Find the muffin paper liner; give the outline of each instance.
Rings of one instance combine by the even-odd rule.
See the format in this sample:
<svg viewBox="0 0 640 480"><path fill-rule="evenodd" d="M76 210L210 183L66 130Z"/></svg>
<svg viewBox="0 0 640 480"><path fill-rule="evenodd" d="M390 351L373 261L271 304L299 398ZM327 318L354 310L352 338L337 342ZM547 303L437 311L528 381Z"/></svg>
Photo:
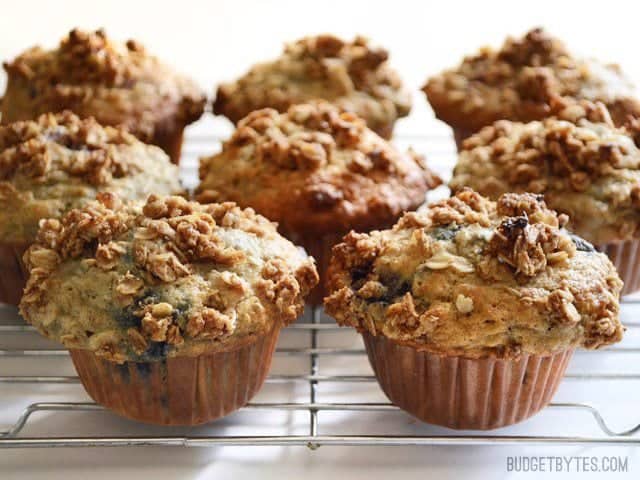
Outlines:
<svg viewBox="0 0 640 480"><path fill-rule="evenodd" d="M170 158L172 163L178 165L180 161L183 141L183 136L184 128L180 127L169 130L164 129L156 131L149 143L157 146L163 149Z"/></svg>
<svg viewBox="0 0 640 480"><path fill-rule="evenodd" d="M620 295L626 295L640 290L640 240L629 240L624 242L603 244L596 248L607 255L616 268L620 277L625 284Z"/></svg>
<svg viewBox="0 0 640 480"><path fill-rule="evenodd" d="M306 302L314 306L322 305L323 299L327 294L326 281L326 274L330 259L333 246L341 242L343 237L349 232L345 232L320 236L312 236L284 235L294 243L304 248L308 255L312 256L315 260L319 276L319 284L310 293L306 299Z"/></svg>
<svg viewBox="0 0 640 480"><path fill-rule="evenodd" d="M452 127L454 139L457 147L457 150L460 151L462 146L463 141L475 133L474 131L466 129L456 128Z"/></svg>
<svg viewBox="0 0 640 480"><path fill-rule="evenodd" d="M0 242L0 302L15 305L19 304L28 276L22 260L23 255L30 244L26 243L4 243Z"/></svg>
<svg viewBox="0 0 640 480"><path fill-rule="evenodd" d="M71 357L83 386L94 401L125 417L147 423L162 425L198 425L223 417L245 405L262 386L269 370L280 328L279 326L252 343L230 351L192 357L175 357L153 362L127 362L119 364L98 357L92 351L75 349L70 350Z"/></svg>
<svg viewBox="0 0 640 480"><path fill-rule="evenodd" d="M487 430L518 423L533 415L549 403L557 389L573 353L573 348L548 356L524 354L517 359L510 360L491 358L470 359L462 357L433 354L398 344L382 336L373 336L365 332L363 337L369 359L379 383L388 398L397 406L425 422L457 429Z"/></svg>

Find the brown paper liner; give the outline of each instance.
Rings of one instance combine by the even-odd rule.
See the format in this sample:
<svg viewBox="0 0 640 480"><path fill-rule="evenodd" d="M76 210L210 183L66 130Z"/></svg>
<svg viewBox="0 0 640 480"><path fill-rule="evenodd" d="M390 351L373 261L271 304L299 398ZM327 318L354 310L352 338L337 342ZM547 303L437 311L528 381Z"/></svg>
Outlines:
<svg viewBox="0 0 640 480"><path fill-rule="evenodd" d="M487 430L514 424L529 418L548 404L556 391L573 353L572 348L550 356L530 355L526 354L515 360L507 360L491 358L471 359L433 354L398 344L382 336L375 336L365 333L363 337L369 359L381 387L389 399L397 406L425 422L457 429Z"/></svg>
<svg viewBox="0 0 640 480"><path fill-rule="evenodd" d="M15 305L19 304L28 276L28 274L23 263L22 257L29 245L28 243L4 243L0 242L0 302Z"/></svg>
<svg viewBox="0 0 640 480"><path fill-rule="evenodd" d="M462 143L475 132L471 130L458 128L452 128L455 142L459 152L462 148Z"/></svg>
<svg viewBox="0 0 640 480"><path fill-rule="evenodd" d="M306 299L307 303L313 306L323 305L323 298L327 295L326 280L326 274L330 259L333 246L341 242L343 237L349 232L346 231L341 233L329 234L322 236L303 236L291 234L285 234L286 237L296 244L304 248L308 255L312 256L315 260L319 276L319 283L310 293Z"/></svg>
<svg viewBox="0 0 640 480"><path fill-rule="evenodd" d="M176 357L154 362L127 362L119 364L101 358L87 350L70 350L71 357L81 381L87 392L95 402L127 418L157 425L196 425L206 423L229 414L247 404L262 386L269 370L279 331L278 327L252 343L231 351L193 357Z"/></svg>
<svg viewBox="0 0 640 480"><path fill-rule="evenodd" d="M621 295L626 295L640 290L640 240L630 240L622 242L605 244L598 246L598 250L606 254L617 269L618 273L624 284Z"/></svg>
<svg viewBox="0 0 640 480"><path fill-rule="evenodd" d="M184 128L180 127L181 128L174 128L170 130L162 129L158 129L154 134L150 141L150 143L163 149L170 158L172 163L178 165L180 161L183 141L183 136Z"/></svg>

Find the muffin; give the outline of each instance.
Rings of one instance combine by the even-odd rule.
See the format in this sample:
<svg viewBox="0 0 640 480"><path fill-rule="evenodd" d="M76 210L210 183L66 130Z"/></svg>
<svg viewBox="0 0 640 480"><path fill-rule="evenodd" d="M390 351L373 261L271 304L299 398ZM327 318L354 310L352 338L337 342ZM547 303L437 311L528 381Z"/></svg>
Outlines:
<svg viewBox="0 0 640 480"><path fill-rule="evenodd" d="M449 185L454 192L468 186L493 199L507 192L529 192L543 194L549 207L570 216L569 228L608 254L625 282L623 295L640 289L640 150L634 142L632 128L615 128L603 104L571 101L554 105L555 117L527 123L499 121L464 141Z"/></svg>
<svg viewBox="0 0 640 480"><path fill-rule="evenodd" d="M619 321L618 295L622 284L610 260L583 240L562 228L566 218L548 209L540 197L532 194L505 194L495 203L469 189L450 198L430 205L422 212L405 214L392 229L364 234L350 233L334 250L329 272L330 295L325 299L326 310L340 325L354 327L362 334L371 365L382 388L392 402L425 422L458 429L492 429L523 421L547 405L555 392L575 348L597 348L622 340L623 329Z"/></svg>
<svg viewBox="0 0 640 480"><path fill-rule="evenodd" d="M404 87L398 75L387 63L388 52L381 48L371 46L366 38L358 37L352 42L347 42L328 34L304 38L286 46L281 57L269 62L257 64L235 82L219 86L213 107L214 114L224 115L236 124L252 111L264 108L272 108L284 113L291 105L319 99L328 101L363 118L369 127L384 138L390 138L396 120L409 114L411 106L411 94Z"/></svg>
<svg viewBox="0 0 640 480"><path fill-rule="evenodd" d="M208 422L240 408L259 390L268 371L280 328L295 319L303 309L303 297L318 281L313 261L277 233L274 224L250 210L242 210L231 203L203 205L176 196L162 197L151 195L146 202L123 202L114 194L103 193L82 208L72 210L61 219L43 220L36 241L24 255L30 276L19 308L24 317L44 335L63 344L69 350L78 375L89 395L98 403L128 418L161 425L193 425Z"/></svg>
<svg viewBox="0 0 640 480"><path fill-rule="evenodd" d="M3 65L9 78L1 107L3 123L34 119L43 113L56 112L68 109L82 117L94 116L103 125L122 125L144 142L154 144L166 151L175 164L179 161L184 127L201 116L207 98L193 81L177 73L150 54L137 41L129 40L125 45L111 41L102 30L90 33L74 29L61 42L56 50L47 50L37 47L29 49L12 61Z"/></svg>
<svg viewBox="0 0 640 480"><path fill-rule="evenodd" d="M452 127L457 144L473 133L497 120L504 119L526 122L545 118L549 112L551 99L556 95L603 102L611 112L614 121L619 125L625 122L628 116L640 116L640 104L635 98L634 88L617 65L603 64L594 60L575 57L570 53L562 42L538 27L530 31L521 39L508 38L498 51L485 47L475 55L466 57L456 69L448 70L429 79L423 89L437 117Z"/></svg>
<svg viewBox="0 0 640 480"><path fill-rule="evenodd" d="M404 211L414 209L424 202L426 191L440 184L441 180L427 168L423 158L410 151L404 155L368 128L363 121L352 113L342 112L326 101L291 106L284 114L271 109L255 111L242 120L229 140L224 143L221 153L201 160L200 169L201 182L196 191L196 198L202 202L229 200L254 210L278 223L280 232L295 243L302 246L316 259L322 281L332 246L350 230L364 231L391 226ZM320 287L311 298L312 303L321 303L322 292Z"/></svg>
<svg viewBox="0 0 640 480"><path fill-rule="evenodd" d="M96 197L99 192L111 191L127 199L145 199L150 193L173 194L182 192L178 176L178 169L161 149L144 144L121 128L103 127L92 118L81 119L68 111L57 114L44 114L34 121L19 121L0 127L0 302L18 305L26 279L21 256L36 237L40 220L44 218L56 218Z"/></svg>

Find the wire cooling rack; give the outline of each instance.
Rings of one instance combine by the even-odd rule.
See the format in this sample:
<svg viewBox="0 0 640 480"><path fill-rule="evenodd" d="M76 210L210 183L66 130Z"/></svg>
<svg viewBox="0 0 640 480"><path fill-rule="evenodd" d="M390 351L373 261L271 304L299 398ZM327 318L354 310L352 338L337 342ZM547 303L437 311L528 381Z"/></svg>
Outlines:
<svg viewBox="0 0 640 480"><path fill-rule="evenodd" d="M577 352L553 403L531 419L518 425L489 432L460 432L421 423L388 402L377 385L359 337L350 329L340 329L318 309L307 311L302 319L283 330L274 358L274 364L262 390L250 403L232 415L202 427L154 427L126 420L89 401L74 372L67 351L41 338L32 327L24 324L14 308L0 305L0 448L46 447L183 446L245 445L305 446L314 449L322 445L500 445L535 444L640 446L640 413L637 408L637 398L640 393L640 322L635 321L640 313L640 301L626 299L622 306L622 318L628 330L623 343L598 352ZM433 168L447 179L453 156L449 135L402 137L399 143L423 144ZM192 136L185 149L182 167L183 180L191 187L195 184L196 158L216 149L210 137Z"/></svg>

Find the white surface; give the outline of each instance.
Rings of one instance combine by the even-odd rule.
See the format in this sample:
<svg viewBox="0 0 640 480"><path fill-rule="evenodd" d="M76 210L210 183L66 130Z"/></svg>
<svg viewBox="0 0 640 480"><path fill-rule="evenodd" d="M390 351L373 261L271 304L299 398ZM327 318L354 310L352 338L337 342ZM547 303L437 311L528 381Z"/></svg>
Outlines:
<svg viewBox="0 0 640 480"><path fill-rule="evenodd" d="M446 128L435 123L419 87L430 74L459 62L461 56L486 43L499 44L507 33L518 34L535 25L544 25L582 53L621 63L632 78L640 80L637 48L631 38L637 28L636 2L471 2L449 1L430 2L292 1L164 2L104 1L27 1L3 0L0 9L0 59L8 59L32 44L52 45L73 26L92 28L104 26L111 35L123 39L133 36L147 45L149 49L195 77L210 93L221 80L234 78L256 61L277 55L283 42L307 34L331 31L348 37L362 32L391 50L391 61L415 91L413 115L399 124L399 134L437 134L429 142L398 142L404 144L415 143L418 150L427 153L432 165L446 176L451 165L452 144ZM223 447L198 449L157 448L0 450L0 479L24 478L28 479L173 478L327 478L403 478L607 478L606 474L506 474L507 455L629 455L630 474L611 474L609 478L639 478L640 449L621 448L533 447L324 447L312 452L303 447ZM640 421L638 382L565 381L555 401L586 401L598 405L614 428L625 429ZM444 430L418 424L405 414L321 414L321 428L346 429L345 433L440 433ZM10 386L0 383L0 430L12 423L24 406L35 401L87 398L80 386ZM104 430L142 432L145 428L107 414L55 415L34 418L31 433L56 433L66 429L88 433ZM508 431L521 434L546 433L598 434L591 416L581 413L564 414L550 410ZM208 428L238 433L287 428L298 433L306 433L306 414L278 416L239 413ZM570 371L626 371L640 373L639 355L607 354L576 357ZM374 401L384 400L376 385L345 385L347 392L329 384L320 386L320 399L328 401L351 395ZM0 375L27 374L45 368L60 375L72 373L67 362L42 362L37 365L4 361L0 361ZM285 394L293 401L306 401L307 387L301 384L283 387L265 386L260 398ZM342 357L322 364L322 368L339 368L345 373L368 372L365 359ZM209 117L190 129L191 136L229 132L226 120ZM185 149L192 166L186 165L185 175L192 175L195 156L215 150L213 143L191 144ZM359 338L345 330L344 335L323 337L321 341L359 346ZM284 373L303 366L281 357L274 366L274 373ZM638 319L639 308L624 308L627 319ZM630 334L624 344L639 346L640 339ZM300 338L286 334L283 342L300 342ZM15 339L6 336L0 341L15 345Z"/></svg>

